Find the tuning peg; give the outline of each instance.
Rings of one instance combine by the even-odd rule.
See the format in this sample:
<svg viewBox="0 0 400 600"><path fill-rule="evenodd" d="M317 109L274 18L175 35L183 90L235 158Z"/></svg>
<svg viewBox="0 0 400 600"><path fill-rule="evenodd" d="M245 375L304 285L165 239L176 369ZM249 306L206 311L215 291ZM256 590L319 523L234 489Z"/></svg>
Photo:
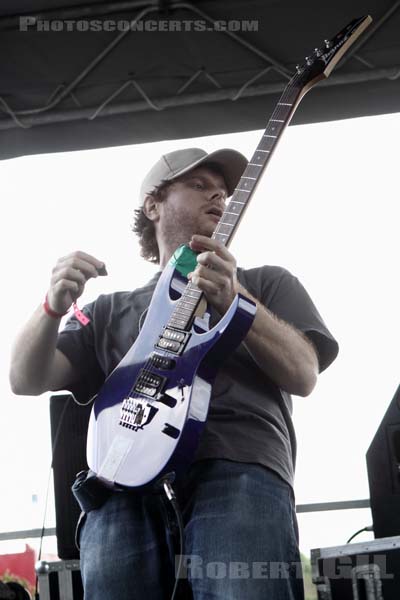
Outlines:
<svg viewBox="0 0 400 600"><path fill-rule="evenodd" d="M318 58L322 56L323 52L319 48L315 48L314 51L314 55Z"/></svg>
<svg viewBox="0 0 400 600"><path fill-rule="evenodd" d="M303 69L302 68L298 63L296 66L297 67L295 67L298 74L301 74Z"/></svg>
<svg viewBox="0 0 400 600"><path fill-rule="evenodd" d="M310 57L308 56L304 59L306 60L306 64L309 66L311 66L313 63L313 59Z"/></svg>
<svg viewBox="0 0 400 600"><path fill-rule="evenodd" d="M331 41L329 40L324 40L325 45L326 49L330 49L332 46L333 45Z"/></svg>

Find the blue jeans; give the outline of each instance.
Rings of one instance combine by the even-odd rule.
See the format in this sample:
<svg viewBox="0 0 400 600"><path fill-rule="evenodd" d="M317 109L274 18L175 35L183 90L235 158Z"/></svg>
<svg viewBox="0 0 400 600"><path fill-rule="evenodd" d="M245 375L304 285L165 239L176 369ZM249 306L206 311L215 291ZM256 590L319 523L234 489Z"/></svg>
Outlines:
<svg viewBox="0 0 400 600"><path fill-rule="evenodd" d="M304 600L303 585L297 540L297 526L291 489L278 475L259 465L217 459L201 461L193 465L182 487L177 490L185 526L184 566L176 600ZM128 493L114 493L101 508L89 512L80 532L81 568L85 591L85 600L169 600L174 584L174 575L178 560L175 525L171 508L161 494L136 495Z"/></svg>

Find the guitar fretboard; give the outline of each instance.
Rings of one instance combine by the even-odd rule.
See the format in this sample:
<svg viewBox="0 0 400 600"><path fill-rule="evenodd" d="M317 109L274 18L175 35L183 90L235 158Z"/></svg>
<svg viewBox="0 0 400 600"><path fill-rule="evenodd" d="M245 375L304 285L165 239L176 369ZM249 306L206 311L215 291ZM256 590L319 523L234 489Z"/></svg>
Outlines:
<svg viewBox="0 0 400 600"><path fill-rule="evenodd" d="M213 233L212 238L220 241L223 245L228 246L244 213L278 142L281 135L289 122L301 95L302 89L298 82L298 77L296 74L288 84L279 101L271 117L255 151L237 185L232 196L223 213ZM167 325L171 327L186 330L191 323L203 293L195 284L189 282L186 287L181 297L178 301Z"/></svg>
<svg viewBox="0 0 400 600"><path fill-rule="evenodd" d="M297 77L295 76L288 85L276 107L259 142L257 147L246 168L220 220L212 237L225 245L229 244L240 220L244 213L278 142L292 115L301 93L301 87L297 85Z"/></svg>

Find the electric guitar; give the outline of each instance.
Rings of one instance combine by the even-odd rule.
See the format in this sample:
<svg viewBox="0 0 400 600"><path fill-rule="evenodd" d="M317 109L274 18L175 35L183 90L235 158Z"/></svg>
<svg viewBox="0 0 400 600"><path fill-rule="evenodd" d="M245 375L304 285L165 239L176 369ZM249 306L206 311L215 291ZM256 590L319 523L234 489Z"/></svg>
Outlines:
<svg viewBox="0 0 400 600"><path fill-rule="evenodd" d="M180 476L191 463L207 417L213 381L219 367L244 338L253 321L256 309L254 303L247 298L238 294L227 311L216 325L209 329L208 323L210 313L200 289L187 280L186 274L196 267L196 255L186 246L179 248L160 276L142 329L136 341L122 360L108 377L95 399L90 418L87 445L87 458L89 467L106 485L136 488L149 485L170 473ZM229 246L234 234L278 142L303 96L320 80L327 77L344 54L373 20L368 16L353 21L332 39L314 51L296 71L284 91L269 121L266 129L211 237Z"/></svg>

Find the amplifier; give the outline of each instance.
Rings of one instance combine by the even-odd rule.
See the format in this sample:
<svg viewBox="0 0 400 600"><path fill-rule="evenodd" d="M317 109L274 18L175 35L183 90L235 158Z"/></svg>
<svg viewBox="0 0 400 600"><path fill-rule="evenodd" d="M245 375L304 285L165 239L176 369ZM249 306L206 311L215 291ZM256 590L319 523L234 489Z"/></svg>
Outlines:
<svg viewBox="0 0 400 600"><path fill-rule="evenodd" d="M312 579L317 588L318 600L400 600L400 536L377 539L363 543L354 543L341 546L315 549L311 550Z"/></svg>
<svg viewBox="0 0 400 600"><path fill-rule="evenodd" d="M75 531L80 512L79 506L72 493L71 487L78 472L87 469L86 456L86 441L87 429L92 405L81 406L75 402L72 395L55 395L50 397L50 417L53 452L52 467L53 465L57 546L59 558L66 560L79 560L79 552L75 545Z"/></svg>
<svg viewBox="0 0 400 600"><path fill-rule="evenodd" d="M367 452L366 457L369 483L371 507L375 538L400 535L400 403L400 386L399 386L388 408Z"/></svg>

